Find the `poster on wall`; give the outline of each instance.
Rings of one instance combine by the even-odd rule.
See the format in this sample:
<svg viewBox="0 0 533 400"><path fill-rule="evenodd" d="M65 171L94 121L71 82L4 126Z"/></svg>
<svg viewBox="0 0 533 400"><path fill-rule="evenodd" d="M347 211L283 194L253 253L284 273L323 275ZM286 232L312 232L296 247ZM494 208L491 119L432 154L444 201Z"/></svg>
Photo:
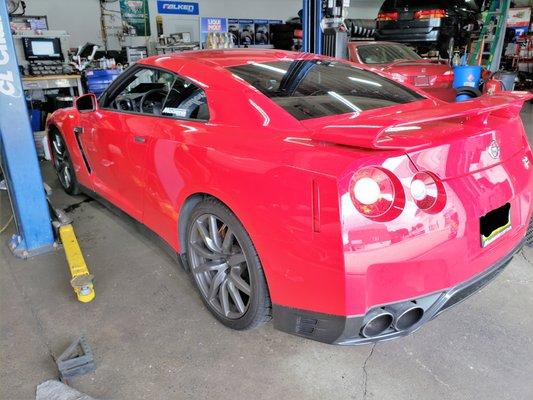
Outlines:
<svg viewBox="0 0 533 400"><path fill-rule="evenodd" d="M509 9L509 12L507 18L507 27L512 28L518 28L529 27L531 18L531 8L527 7L520 8L513 8Z"/></svg>
<svg viewBox="0 0 533 400"><path fill-rule="evenodd" d="M189 15L199 15L199 4L194 2L185 2L173 0L157 0L157 5L158 13L163 14Z"/></svg>
<svg viewBox="0 0 533 400"><path fill-rule="evenodd" d="M269 20L262 20L256 19L258 20L254 20L255 36L255 44L258 45L265 45L269 44L270 40Z"/></svg>
<svg viewBox="0 0 533 400"><path fill-rule="evenodd" d="M228 31L231 35L231 37L234 47L238 47L240 43L239 40L240 33L239 32L240 29L239 24L239 20L237 19L228 19Z"/></svg>
<svg viewBox="0 0 533 400"><path fill-rule="evenodd" d="M200 20L200 40L202 45L205 49L205 45L208 35L211 33L224 33L228 32L228 18L210 17L202 17Z"/></svg>
<svg viewBox="0 0 533 400"><path fill-rule="evenodd" d="M148 0L120 0L120 9L123 23L127 26L129 34L133 36L151 36L149 13Z"/></svg>
<svg viewBox="0 0 533 400"><path fill-rule="evenodd" d="M239 42L240 46L249 46L255 44L255 27L253 19L239 19Z"/></svg>

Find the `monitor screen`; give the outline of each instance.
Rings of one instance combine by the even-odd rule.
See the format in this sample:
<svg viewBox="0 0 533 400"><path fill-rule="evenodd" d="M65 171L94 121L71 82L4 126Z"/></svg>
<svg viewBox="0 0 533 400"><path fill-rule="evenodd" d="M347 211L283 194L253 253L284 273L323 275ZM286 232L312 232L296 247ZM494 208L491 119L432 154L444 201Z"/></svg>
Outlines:
<svg viewBox="0 0 533 400"><path fill-rule="evenodd" d="M24 45L24 49L25 55L28 60L47 60L51 59L62 60L63 58L61 50L60 38L24 38L23 41Z"/></svg>
<svg viewBox="0 0 533 400"><path fill-rule="evenodd" d="M31 43L32 53L36 56L58 56L58 55L54 50L54 45L53 41L34 41Z"/></svg>

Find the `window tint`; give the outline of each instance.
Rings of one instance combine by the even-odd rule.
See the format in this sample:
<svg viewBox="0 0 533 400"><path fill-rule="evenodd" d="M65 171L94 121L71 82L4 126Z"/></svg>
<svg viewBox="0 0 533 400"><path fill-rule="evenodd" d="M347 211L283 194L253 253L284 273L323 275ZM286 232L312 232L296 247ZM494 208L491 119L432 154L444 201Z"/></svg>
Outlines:
<svg viewBox="0 0 533 400"><path fill-rule="evenodd" d="M391 63L397 60L416 60L422 58L412 50L405 46L401 45L363 45L356 47L360 58L364 64L382 64Z"/></svg>
<svg viewBox="0 0 533 400"><path fill-rule="evenodd" d="M172 73L157 69L141 68L125 81L121 85L106 101L105 107L122 111L173 117L179 118L207 120L209 116L205 92L187 80Z"/></svg>
<svg viewBox="0 0 533 400"><path fill-rule="evenodd" d="M162 115L180 118L204 120L209 120L209 114L206 96L204 91L188 81L178 77L172 86L162 109Z"/></svg>
<svg viewBox="0 0 533 400"><path fill-rule="evenodd" d="M171 73L155 69L141 68L136 73L129 77L115 93L117 94L106 100L106 106L120 111L135 112L146 114L160 115L163 104L172 85L176 77Z"/></svg>
<svg viewBox="0 0 533 400"><path fill-rule="evenodd" d="M309 60L281 61L267 63L259 63L249 62L248 64L229 68L235 75L248 82L299 120L356 112L412 102L424 97L392 81L371 72L362 70L348 64L331 61Z"/></svg>

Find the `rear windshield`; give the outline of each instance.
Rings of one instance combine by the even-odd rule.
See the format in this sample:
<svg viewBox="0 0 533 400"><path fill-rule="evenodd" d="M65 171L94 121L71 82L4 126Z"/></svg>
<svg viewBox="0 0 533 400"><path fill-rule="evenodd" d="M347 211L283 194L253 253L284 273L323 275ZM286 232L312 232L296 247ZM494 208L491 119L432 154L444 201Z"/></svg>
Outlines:
<svg viewBox="0 0 533 400"><path fill-rule="evenodd" d="M332 61L310 60L299 60L297 61L279 61L267 63L261 63L249 62L248 64L229 68L232 73L246 81L299 120L358 112L417 101L424 97L392 81L371 72L365 71L348 64Z"/></svg>
<svg viewBox="0 0 533 400"><path fill-rule="evenodd" d="M411 10L416 9L423 9L440 8L447 9L452 8L455 6L472 10L478 10L480 4L484 0L413 0L385 0L380 10L395 10L407 8Z"/></svg>
<svg viewBox="0 0 533 400"><path fill-rule="evenodd" d="M405 46L401 45L376 45L371 45L357 46L357 51L361 60L365 64L380 64L391 63L397 60L417 60L422 58L417 53Z"/></svg>

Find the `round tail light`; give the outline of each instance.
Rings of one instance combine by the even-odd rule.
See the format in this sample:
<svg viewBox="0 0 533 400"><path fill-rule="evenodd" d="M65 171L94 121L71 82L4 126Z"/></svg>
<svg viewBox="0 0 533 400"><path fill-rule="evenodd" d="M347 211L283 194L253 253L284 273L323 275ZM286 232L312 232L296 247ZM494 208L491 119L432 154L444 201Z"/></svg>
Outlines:
<svg viewBox="0 0 533 400"><path fill-rule="evenodd" d="M435 175L429 172L420 172L415 175L411 183L410 190L413 200L420 209L429 213L435 213L439 212L443 209L446 202L446 195L444 187L441 180Z"/></svg>
<svg viewBox="0 0 533 400"><path fill-rule="evenodd" d="M405 195L401 184L397 177L389 171L383 168L377 167L366 167L356 172L351 180L350 193L353 204L361 214L370 219L382 222L391 220L399 216L402 211L405 204Z"/></svg>

